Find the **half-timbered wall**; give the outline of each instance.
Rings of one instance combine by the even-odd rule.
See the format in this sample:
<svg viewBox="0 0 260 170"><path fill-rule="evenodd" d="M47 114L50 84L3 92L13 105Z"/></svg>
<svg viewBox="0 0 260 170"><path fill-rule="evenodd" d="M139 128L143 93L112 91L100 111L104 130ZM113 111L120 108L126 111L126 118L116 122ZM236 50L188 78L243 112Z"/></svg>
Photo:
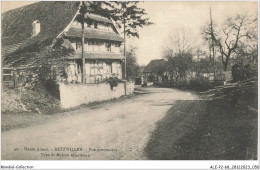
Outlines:
<svg viewBox="0 0 260 170"><path fill-rule="evenodd" d="M85 66L86 72L86 83L98 83L102 82L107 79L111 77L117 77L120 79L122 79L122 71L121 62L116 60L110 60L106 61L102 60L86 60ZM82 70L81 66L78 63L74 62L69 62L69 63L65 70L67 74L68 77L67 78L68 82L73 82L71 81L77 82L81 82Z"/></svg>
<svg viewBox="0 0 260 170"><path fill-rule="evenodd" d="M118 42L105 41L99 40L85 40L84 49L84 51L91 52L108 52L115 53L119 54L120 52L120 43ZM77 51L80 51L82 47L81 45L81 41L76 39L71 39L71 44L73 48Z"/></svg>

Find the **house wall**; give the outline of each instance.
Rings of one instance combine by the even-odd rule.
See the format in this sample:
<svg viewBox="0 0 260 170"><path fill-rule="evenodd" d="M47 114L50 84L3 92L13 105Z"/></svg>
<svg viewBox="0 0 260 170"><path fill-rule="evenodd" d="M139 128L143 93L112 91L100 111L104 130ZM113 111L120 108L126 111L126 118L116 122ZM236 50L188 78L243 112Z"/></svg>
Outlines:
<svg viewBox="0 0 260 170"><path fill-rule="evenodd" d="M84 50L84 51L89 52L109 52L119 54L120 52L120 43L118 42L107 41L99 40L91 40L85 39ZM69 39L71 43L71 44L75 51L81 51L81 40L77 39Z"/></svg>
<svg viewBox="0 0 260 170"><path fill-rule="evenodd" d="M95 21L94 22L90 24L84 23L84 27L87 28L93 28L101 30L105 31L109 31L111 32L113 31L112 26L110 23L106 23L106 24L101 22ZM73 21L72 26L73 27L77 28L81 28L81 23L76 21ZM96 23L97 25L96 24L97 28L95 28L94 24Z"/></svg>
<svg viewBox="0 0 260 170"><path fill-rule="evenodd" d="M109 78L110 77L117 77L120 79L122 79L122 69L121 62L115 60L107 62L103 60L86 60L85 66L86 72L86 83L99 83ZM68 79L68 82L74 81L75 82L81 82L81 75L82 75L81 71L81 67L75 62L71 61L72 62L68 62L68 67L65 69L68 76L67 81Z"/></svg>
<svg viewBox="0 0 260 170"><path fill-rule="evenodd" d="M68 108L78 106L83 104L87 104L92 102L108 100L115 98L121 97L121 96L125 95L125 85L126 87L126 95L129 95L134 93L134 83L130 82L125 82L127 83L119 83L117 87L113 87L113 89L111 89L110 84L105 83L95 84L69 84L59 83L60 95L60 102L62 107L64 108Z"/></svg>

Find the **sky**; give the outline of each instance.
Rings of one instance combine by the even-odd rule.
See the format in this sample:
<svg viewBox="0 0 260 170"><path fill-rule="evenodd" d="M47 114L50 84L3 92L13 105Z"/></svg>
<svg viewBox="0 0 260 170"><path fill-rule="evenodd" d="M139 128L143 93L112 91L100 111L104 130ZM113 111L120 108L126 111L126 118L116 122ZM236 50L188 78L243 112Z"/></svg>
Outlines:
<svg viewBox="0 0 260 170"><path fill-rule="evenodd" d="M138 64L143 65L148 64L151 60L156 59L162 58L162 50L170 35L171 35L177 30L188 30L197 43L202 42L200 32L202 26L209 22L209 10L211 7L213 20L218 24L220 24L224 21L227 16L231 16L243 12L243 11L248 12L252 15L257 16L257 2L225 2L221 1L217 2L188 2L166 1L146 1L139 3L140 7L144 8L148 14L147 16L149 17L151 22L155 23L154 25L145 27L139 30L140 38L130 38L126 40L127 47L132 46L137 47L136 55ZM19 1L21 2L9 1L2 2L2 12L19 7L33 3L36 1Z"/></svg>

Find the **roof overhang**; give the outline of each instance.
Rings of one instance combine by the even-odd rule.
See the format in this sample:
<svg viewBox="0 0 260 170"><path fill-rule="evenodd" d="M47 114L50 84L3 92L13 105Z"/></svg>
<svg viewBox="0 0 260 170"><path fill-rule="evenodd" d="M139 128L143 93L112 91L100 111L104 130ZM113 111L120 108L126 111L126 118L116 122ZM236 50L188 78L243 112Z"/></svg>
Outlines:
<svg viewBox="0 0 260 170"><path fill-rule="evenodd" d="M86 28L84 30L84 35L86 39L93 39L108 40L122 42L125 40L119 35L114 32L104 31L96 29ZM79 28L71 27L65 34L66 37L74 37L81 38L81 28Z"/></svg>
<svg viewBox="0 0 260 170"><path fill-rule="evenodd" d="M101 22L106 23L111 23L112 25L112 21L109 19L108 18L95 15L91 14L85 14L85 18L88 18L92 20Z"/></svg>
<svg viewBox="0 0 260 170"><path fill-rule="evenodd" d="M122 54L114 53L98 53L88 52L84 52L84 58L89 59L103 59L108 60L106 59L111 59L116 60L114 59L120 60L124 59L124 56ZM77 53L75 56L67 57L65 58L70 59L78 59L82 58L81 53Z"/></svg>

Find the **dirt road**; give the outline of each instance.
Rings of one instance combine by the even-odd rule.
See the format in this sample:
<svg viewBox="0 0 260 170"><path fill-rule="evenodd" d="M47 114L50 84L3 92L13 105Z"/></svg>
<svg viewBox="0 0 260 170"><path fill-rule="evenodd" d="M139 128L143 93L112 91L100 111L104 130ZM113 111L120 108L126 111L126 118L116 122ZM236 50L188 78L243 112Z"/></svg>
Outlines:
<svg viewBox="0 0 260 170"><path fill-rule="evenodd" d="M144 155L144 150L151 135L155 128L158 121L164 118L167 112L177 100L196 100L197 96L188 92L184 92L179 90L155 88L142 88L145 94L139 95L112 103L107 103L99 108L91 109L84 107L78 110L66 113L66 116L59 117L52 120L35 126L2 132L2 159L9 160L22 160L26 159L31 160L45 159L50 160L62 159L63 160L70 159L113 160L124 160L149 159Z"/></svg>

